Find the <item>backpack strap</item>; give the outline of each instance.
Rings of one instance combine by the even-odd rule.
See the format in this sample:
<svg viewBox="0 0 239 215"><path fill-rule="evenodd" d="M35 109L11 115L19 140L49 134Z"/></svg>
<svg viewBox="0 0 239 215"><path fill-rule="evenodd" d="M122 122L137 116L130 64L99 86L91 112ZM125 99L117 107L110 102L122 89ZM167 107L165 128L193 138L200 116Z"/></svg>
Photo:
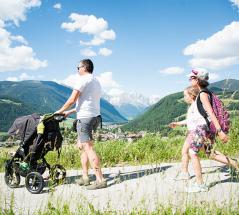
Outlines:
<svg viewBox="0 0 239 215"><path fill-rule="evenodd" d="M209 96L211 106L212 104L212 92L210 91L206 88L206 89L201 90L198 95L197 97L196 104L197 102L197 107L199 111L199 112L204 118L209 128L210 124L210 123L208 119L208 115L204 108L202 103L200 99L200 94L203 92L207 93Z"/></svg>

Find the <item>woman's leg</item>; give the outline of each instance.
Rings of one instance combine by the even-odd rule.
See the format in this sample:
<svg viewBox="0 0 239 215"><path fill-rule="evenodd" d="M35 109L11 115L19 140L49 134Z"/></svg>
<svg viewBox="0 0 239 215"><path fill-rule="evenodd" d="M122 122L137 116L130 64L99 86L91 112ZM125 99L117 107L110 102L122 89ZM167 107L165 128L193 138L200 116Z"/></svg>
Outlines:
<svg viewBox="0 0 239 215"><path fill-rule="evenodd" d="M232 159L226 156L222 153L218 151L212 151L210 155L210 158L217 161L233 167L237 170L239 171L239 165L238 161Z"/></svg>

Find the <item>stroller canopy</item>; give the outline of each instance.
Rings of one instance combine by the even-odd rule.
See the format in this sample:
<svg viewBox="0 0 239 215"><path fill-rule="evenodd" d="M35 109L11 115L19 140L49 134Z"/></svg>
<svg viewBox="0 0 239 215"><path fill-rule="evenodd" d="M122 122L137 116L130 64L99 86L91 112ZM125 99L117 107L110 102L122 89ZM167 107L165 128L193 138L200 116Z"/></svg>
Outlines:
<svg viewBox="0 0 239 215"><path fill-rule="evenodd" d="M36 128L38 124L41 116L35 113L34 114L23 116L16 118L16 119L9 130L8 129L8 134L15 137L23 142L25 142L36 132Z"/></svg>

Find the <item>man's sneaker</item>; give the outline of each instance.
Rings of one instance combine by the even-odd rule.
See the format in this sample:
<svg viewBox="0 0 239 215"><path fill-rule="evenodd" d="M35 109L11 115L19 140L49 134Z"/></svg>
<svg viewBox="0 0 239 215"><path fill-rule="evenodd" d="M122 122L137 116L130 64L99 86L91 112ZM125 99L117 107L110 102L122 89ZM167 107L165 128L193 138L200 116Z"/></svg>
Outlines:
<svg viewBox="0 0 239 215"><path fill-rule="evenodd" d="M189 180L190 178L190 176L188 172L180 172L174 179L175 181L184 180Z"/></svg>
<svg viewBox="0 0 239 215"><path fill-rule="evenodd" d="M99 189L104 188L108 187L107 186L107 182L108 181L104 180L100 182L96 181L91 185L87 186L86 189L91 190Z"/></svg>
<svg viewBox="0 0 239 215"><path fill-rule="evenodd" d="M207 184L198 184L196 183L186 188L186 192L188 193L203 192L207 192L209 190L208 186L205 185Z"/></svg>
<svg viewBox="0 0 239 215"><path fill-rule="evenodd" d="M83 186L83 185L86 186L90 185L90 181L89 177L84 178L82 177L78 179L77 178L76 182L78 185Z"/></svg>

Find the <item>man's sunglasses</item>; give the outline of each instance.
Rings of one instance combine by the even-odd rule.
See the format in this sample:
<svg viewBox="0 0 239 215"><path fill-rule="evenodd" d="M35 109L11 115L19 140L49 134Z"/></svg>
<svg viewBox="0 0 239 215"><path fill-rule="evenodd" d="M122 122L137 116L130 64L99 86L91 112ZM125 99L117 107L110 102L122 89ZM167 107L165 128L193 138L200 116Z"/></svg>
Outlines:
<svg viewBox="0 0 239 215"><path fill-rule="evenodd" d="M76 70L81 70L79 69L85 66L80 66L76 68L78 69Z"/></svg>

